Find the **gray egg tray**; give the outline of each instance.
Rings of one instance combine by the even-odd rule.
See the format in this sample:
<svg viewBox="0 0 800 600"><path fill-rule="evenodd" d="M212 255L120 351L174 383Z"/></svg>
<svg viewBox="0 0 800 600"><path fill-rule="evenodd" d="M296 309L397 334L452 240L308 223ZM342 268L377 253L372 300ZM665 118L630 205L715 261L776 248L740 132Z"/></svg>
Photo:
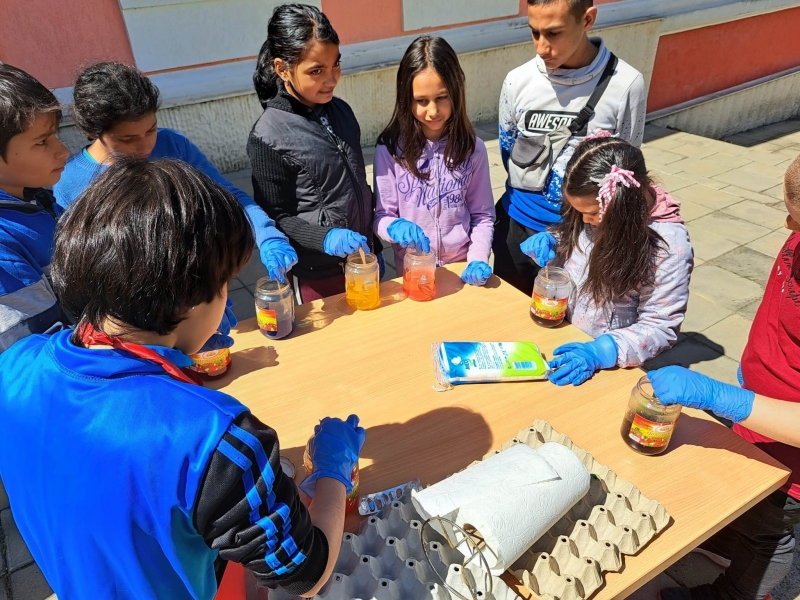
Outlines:
<svg viewBox="0 0 800 600"><path fill-rule="evenodd" d="M599 463L587 452L575 446L567 436L556 431L545 421L537 420L531 427L519 431L517 436L483 459L520 443L536 448L548 442L560 443L574 452L592 475L589 493L511 566L510 571L542 600L586 600L602 586L604 573L621 571L625 555L635 555L655 536L668 526L671 518L662 505L642 495L634 485L618 478L613 471ZM460 600L441 581L439 574L463 598L485 600L511 600L519 597L501 579L487 575L480 560L469 561L430 526L424 528L424 540L421 535L423 521L411 502L409 494L361 522L358 534L345 533L333 574L316 598L324 600ZM279 589L269 591L269 600L292 600L296 598ZM425 557L423 543L428 551L430 565Z"/></svg>

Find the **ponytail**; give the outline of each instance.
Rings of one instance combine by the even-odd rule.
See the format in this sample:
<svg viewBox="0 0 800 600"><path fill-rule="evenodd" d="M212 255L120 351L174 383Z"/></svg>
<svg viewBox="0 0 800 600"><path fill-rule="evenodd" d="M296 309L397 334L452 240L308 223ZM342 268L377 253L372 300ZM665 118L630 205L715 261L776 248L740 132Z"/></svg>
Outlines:
<svg viewBox="0 0 800 600"><path fill-rule="evenodd" d="M315 41L339 45L339 37L326 16L316 7L303 4L291 3L276 6L267 26L267 38L261 47L253 80L256 93L263 108L265 108L268 101L276 96L280 88L278 75L274 67L274 59L281 59L290 69L301 61L310 44Z"/></svg>

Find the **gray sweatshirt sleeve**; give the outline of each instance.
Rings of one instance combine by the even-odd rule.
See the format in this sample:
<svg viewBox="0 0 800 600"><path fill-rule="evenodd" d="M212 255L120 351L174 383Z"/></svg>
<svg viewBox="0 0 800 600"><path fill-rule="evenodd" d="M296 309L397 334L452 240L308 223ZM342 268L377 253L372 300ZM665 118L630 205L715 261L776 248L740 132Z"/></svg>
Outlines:
<svg viewBox="0 0 800 600"><path fill-rule="evenodd" d="M668 250L661 253L658 261L653 285L640 289L638 321L627 327L606 332L613 337L618 347L618 364L621 368L638 366L674 345L686 312L688 302L690 277L693 267L693 252L686 227L676 223L657 223L650 226L664 239L668 246Z"/></svg>
<svg viewBox="0 0 800 600"><path fill-rule="evenodd" d="M647 97L643 76L639 73L628 89L621 102L619 108L617 133L619 137L638 147L642 145L644 133L646 113Z"/></svg>

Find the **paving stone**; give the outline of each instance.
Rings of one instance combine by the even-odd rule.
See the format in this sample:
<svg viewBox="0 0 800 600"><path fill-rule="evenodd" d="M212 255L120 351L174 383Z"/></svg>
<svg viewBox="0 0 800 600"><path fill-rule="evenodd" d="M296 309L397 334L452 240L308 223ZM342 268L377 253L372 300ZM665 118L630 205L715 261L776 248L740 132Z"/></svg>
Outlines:
<svg viewBox="0 0 800 600"><path fill-rule="evenodd" d="M762 299L764 289L758 284L719 267L709 264L705 264L694 270L690 286L690 293L698 294L732 311L736 311L750 303Z"/></svg>
<svg viewBox="0 0 800 600"><path fill-rule="evenodd" d="M229 292L245 287L243 283L236 276L228 285L228 290Z"/></svg>
<svg viewBox="0 0 800 600"><path fill-rule="evenodd" d="M255 249L249 261L238 275L238 278L244 286L254 285L260 278L268 276L266 269L261 262L259 253L257 249Z"/></svg>
<svg viewBox="0 0 800 600"><path fill-rule="evenodd" d="M783 147L774 143L771 149L764 148L760 146L751 149L741 156L743 158L761 165L775 166L787 160L787 156L779 152Z"/></svg>
<svg viewBox="0 0 800 600"><path fill-rule="evenodd" d="M37 565L33 564L10 575L11 579L12 592L15 599L34 600L58 600L45 579L41 571Z"/></svg>
<svg viewBox="0 0 800 600"><path fill-rule="evenodd" d="M698 159L703 159L709 156L716 154L719 149L715 146L710 145L688 144L684 144L676 147L672 150L672 153Z"/></svg>
<svg viewBox="0 0 800 600"><path fill-rule="evenodd" d="M503 195L505 192L505 186L500 186L502 187L497 187L492 189L493 196L495 203L497 203Z"/></svg>
<svg viewBox="0 0 800 600"><path fill-rule="evenodd" d="M734 217L722 211L718 211L705 216L691 222L693 231L699 229L705 230L737 243L737 244L746 244L771 232L773 228L768 228Z"/></svg>
<svg viewBox="0 0 800 600"><path fill-rule="evenodd" d="M736 248L738 244L730 240L716 234L700 229L695 229L692 221L686 225L690 234L690 238L694 252L695 259L699 258L705 261L711 260L723 254Z"/></svg>
<svg viewBox="0 0 800 600"><path fill-rule="evenodd" d="M716 181L730 185L733 185L757 192L764 192L776 186L777 181L776 177L764 172L763 169L768 169L769 167L760 165L758 166L746 166L723 173L714 177Z"/></svg>
<svg viewBox="0 0 800 600"><path fill-rule="evenodd" d="M6 546L6 554L8 561L8 570L13 573L15 571L33 563L33 559L13 519L10 509L5 509L0 514L0 523L2 527Z"/></svg>
<svg viewBox="0 0 800 600"><path fill-rule="evenodd" d="M799 156L800 156L800 144L792 144L788 144L776 152L784 155L793 160Z"/></svg>
<svg viewBox="0 0 800 600"><path fill-rule="evenodd" d="M0 511L7 509L10 506L7 494L1 480L0 481Z"/></svg>
<svg viewBox="0 0 800 600"><path fill-rule="evenodd" d="M251 170L246 170L228 174L226 176L232 184L252 197L254 194L251 174Z"/></svg>
<svg viewBox="0 0 800 600"><path fill-rule="evenodd" d="M671 349L654 358L643 365L644 370L651 370L670 365L680 365L728 383L736 383L736 375L738 368L738 363L732 359L724 355L721 347L713 348L713 342L704 343L697 340L706 340L702 333L682 340Z"/></svg>
<svg viewBox="0 0 800 600"><path fill-rule="evenodd" d="M784 195L783 182L773 187L763 191L764 195L770 196L778 200L783 201L785 196Z"/></svg>
<svg viewBox="0 0 800 600"><path fill-rule="evenodd" d="M504 186L508 177L504 169L501 167L498 172L497 168L490 169L490 174L491 184L493 188L497 187Z"/></svg>
<svg viewBox="0 0 800 600"><path fill-rule="evenodd" d="M729 316L734 312L698 294L690 294L685 319L681 328L681 332L687 334L701 332Z"/></svg>
<svg viewBox="0 0 800 600"><path fill-rule="evenodd" d="M726 183L715 178L711 178L698 174L685 171L682 171L676 175L694 182L694 183L718 190L727 187ZM667 168L673 167L672 165L668 165Z"/></svg>
<svg viewBox="0 0 800 600"><path fill-rule="evenodd" d="M767 205L771 205L775 203L775 198L756 192L735 186L727 186L720 191L738 196L742 198L755 201Z"/></svg>
<svg viewBox="0 0 800 600"><path fill-rule="evenodd" d="M713 209L694 202L680 200L681 204L680 213L686 223L702 217L715 211Z"/></svg>
<svg viewBox="0 0 800 600"><path fill-rule="evenodd" d="M657 165L668 165L686 159L686 155L677 153L670 151L648 146L642 148L647 165L654 167Z"/></svg>
<svg viewBox="0 0 800 600"><path fill-rule="evenodd" d="M778 229L763 237L750 242L747 247L771 257L773 262L785 244L790 232L785 229Z"/></svg>
<svg viewBox="0 0 800 600"><path fill-rule="evenodd" d="M739 362L747 342L752 321L738 314L733 314L708 328L703 333L707 339L724 348L724 354L729 357Z"/></svg>
<svg viewBox="0 0 800 600"><path fill-rule="evenodd" d="M743 158L716 153L703 159L691 158L687 158L681 161L672 163L668 166L671 170L680 169L677 173L684 172L691 173L711 178L736 168L740 168L752 163Z"/></svg>
<svg viewBox="0 0 800 600"><path fill-rule="evenodd" d="M774 258L760 252L747 247L742 246L735 249L708 262L708 264L720 267L742 277L765 287L774 262Z"/></svg>
<svg viewBox="0 0 800 600"><path fill-rule="evenodd" d="M685 587L693 587L712 582L723 572L723 569L701 554L691 552L674 564L666 569L665 573L672 579Z"/></svg>
<svg viewBox="0 0 800 600"><path fill-rule="evenodd" d="M656 169L653 169L648 172L654 182L662 186L666 190L672 193L685 188L695 185L693 181L673 175L664 171Z"/></svg>
<svg viewBox="0 0 800 600"><path fill-rule="evenodd" d="M237 319L241 321L255 317L255 310L254 297L252 292L249 288L246 287L230 292L228 297L233 301L233 311Z"/></svg>
<svg viewBox="0 0 800 600"><path fill-rule="evenodd" d="M723 212L749 222L774 230L783 226L786 218L786 211L780 211L752 200L747 200L730 206L724 209Z"/></svg>
<svg viewBox="0 0 800 600"><path fill-rule="evenodd" d="M737 313L742 316L751 321L754 320L757 312L762 300L758 300L747 305L738 310Z"/></svg>
<svg viewBox="0 0 800 600"><path fill-rule="evenodd" d="M671 151L675 148L686 144L685 140L676 136L679 134L674 134L656 139L649 140L646 131L645 138L645 146L651 149L655 148L660 150Z"/></svg>
<svg viewBox="0 0 800 600"><path fill-rule="evenodd" d="M701 185L694 184L687 187L675 190L664 188L672 193L672 195L682 201L689 202L694 202L712 209L717 210L725 208L731 205L742 201L742 197Z"/></svg>

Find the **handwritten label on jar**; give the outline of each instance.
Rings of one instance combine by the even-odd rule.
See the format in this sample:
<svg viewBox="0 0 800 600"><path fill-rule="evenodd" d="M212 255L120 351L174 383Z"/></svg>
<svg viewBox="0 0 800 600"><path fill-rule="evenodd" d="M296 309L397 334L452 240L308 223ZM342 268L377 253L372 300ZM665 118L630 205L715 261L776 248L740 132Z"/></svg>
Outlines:
<svg viewBox="0 0 800 600"><path fill-rule="evenodd" d="M665 447L669 442L675 423L660 423L651 421L636 413L630 429L629 438L642 446L654 448L658 448Z"/></svg>
<svg viewBox="0 0 800 600"><path fill-rule="evenodd" d="M532 300L531 309L534 315L540 319L549 320L558 320L562 319L568 305L568 298L548 298L539 294L534 292Z"/></svg>
<svg viewBox="0 0 800 600"><path fill-rule="evenodd" d="M257 320L259 328L264 331L271 332L278 332L278 324L277 311L259 307L256 307L257 313Z"/></svg>

